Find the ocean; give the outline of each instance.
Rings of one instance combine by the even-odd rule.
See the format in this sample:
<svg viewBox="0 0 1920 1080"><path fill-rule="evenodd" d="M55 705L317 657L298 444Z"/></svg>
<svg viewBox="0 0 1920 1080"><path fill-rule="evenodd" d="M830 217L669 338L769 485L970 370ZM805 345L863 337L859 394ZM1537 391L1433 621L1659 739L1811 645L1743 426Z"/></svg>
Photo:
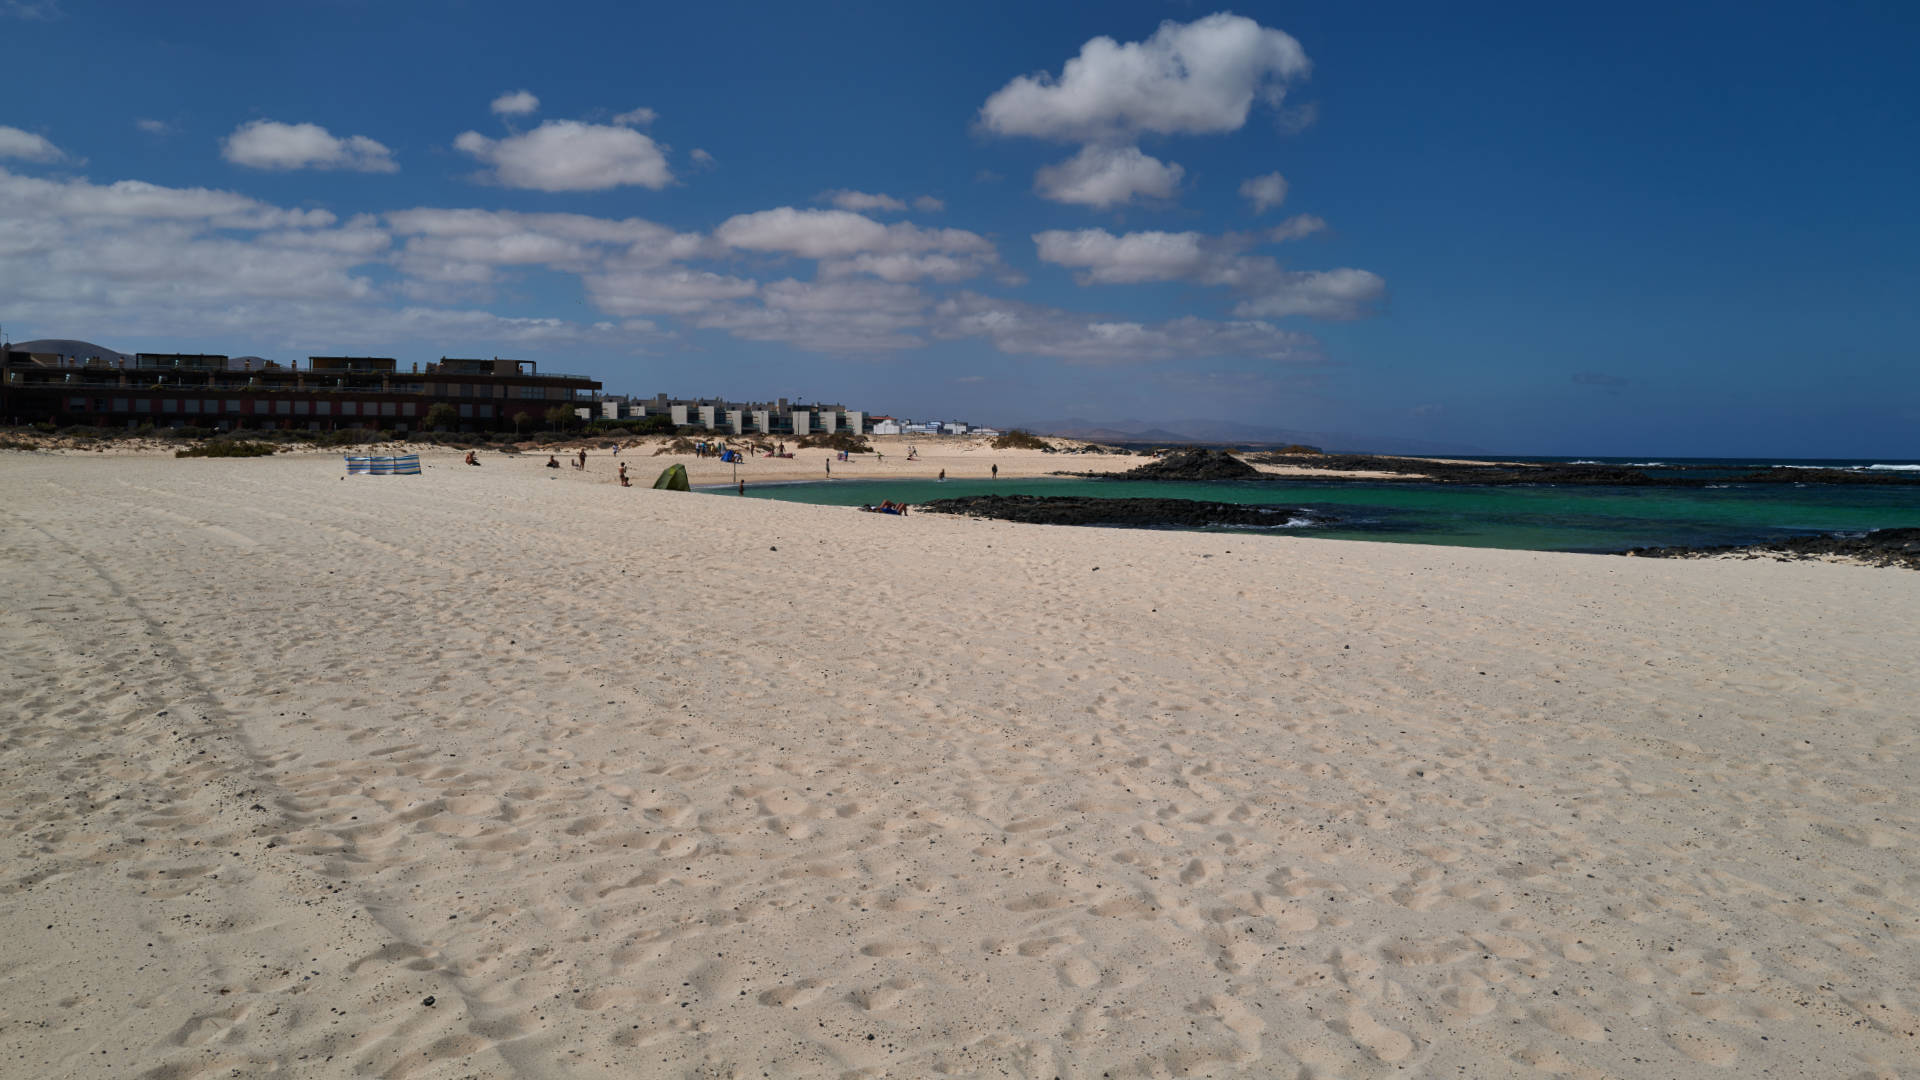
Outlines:
<svg viewBox="0 0 1920 1080"><path fill-rule="evenodd" d="M1737 484L1725 478L1775 466L1920 473L1920 462L1907 460L1827 460L1747 458L1563 457L1491 457L1471 460L1664 466L1663 474L1709 481L1706 487L1516 486L1292 479L1207 483L1042 478L1022 480L855 480L749 487L747 497L832 505L876 504L885 498L910 504L971 495L1016 494L1110 498L1174 498L1304 509L1309 515L1275 514L1276 526L1219 530L1239 532L1271 531L1311 537L1555 551L1615 553L1638 547L1741 545L1789 538L1920 526L1920 485ZM1074 469L1074 458L1062 455L1061 469Z"/></svg>

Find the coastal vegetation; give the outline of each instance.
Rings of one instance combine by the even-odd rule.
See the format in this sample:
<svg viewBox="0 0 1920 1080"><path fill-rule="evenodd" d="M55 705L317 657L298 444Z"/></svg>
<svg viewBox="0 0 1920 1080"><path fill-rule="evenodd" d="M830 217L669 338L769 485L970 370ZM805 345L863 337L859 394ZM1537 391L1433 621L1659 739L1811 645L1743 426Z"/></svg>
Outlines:
<svg viewBox="0 0 1920 1080"><path fill-rule="evenodd" d="M275 447L260 442L212 440L194 446L176 450L174 456L178 458L228 458L269 456L277 452Z"/></svg>
<svg viewBox="0 0 1920 1080"><path fill-rule="evenodd" d="M825 433L808 435L800 438L795 444L798 448L807 449L821 448L835 451L851 453L874 453L873 449L866 437L845 431L837 431L829 434Z"/></svg>
<svg viewBox="0 0 1920 1080"><path fill-rule="evenodd" d="M1058 451L1056 446L1025 430L1016 428L1007 431L993 439L991 445L995 449L1028 449L1051 453Z"/></svg>

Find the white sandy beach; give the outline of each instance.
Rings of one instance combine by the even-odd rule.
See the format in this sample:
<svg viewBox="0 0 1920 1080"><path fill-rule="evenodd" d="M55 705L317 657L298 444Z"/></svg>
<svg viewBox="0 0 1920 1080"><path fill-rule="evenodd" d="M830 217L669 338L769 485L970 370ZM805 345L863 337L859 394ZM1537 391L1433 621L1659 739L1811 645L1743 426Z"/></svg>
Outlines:
<svg viewBox="0 0 1920 1080"><path fill-rule="evenodd" d="M604 453L584 472L542 469L543 456L431 454L423 477L344 477L337 454L233 460L0 452L0 643L6 652L0 807L8 840L0 896L0 1074L9 1077L1478 1077L1920 1077L1920 574L1815 563L1649 560L1252 536L1040 527L654 491L644 487L670 458L634 457L635 489L614 487ZM1095 468L1085 457L1032 454L1036 470ZM694 482L725 482L725 464L704 461Z"/></svg>

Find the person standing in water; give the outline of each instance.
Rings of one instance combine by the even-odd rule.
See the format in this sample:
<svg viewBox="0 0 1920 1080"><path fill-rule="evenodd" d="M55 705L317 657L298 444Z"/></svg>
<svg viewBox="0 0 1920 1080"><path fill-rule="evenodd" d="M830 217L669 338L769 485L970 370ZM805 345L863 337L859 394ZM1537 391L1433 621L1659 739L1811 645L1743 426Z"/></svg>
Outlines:
<svg viewBox="0 0 1920 1080"><path fill-rule="evenodd" d="M944 482L945 476L945 471L943 467L939 473L938 479L940 482Z"/></svg>
<svg viewBox="0 0 1920 1080"><path fill-rule="evenodd" d="M991 466L992 478L997 480L997 462Z"/></svg>

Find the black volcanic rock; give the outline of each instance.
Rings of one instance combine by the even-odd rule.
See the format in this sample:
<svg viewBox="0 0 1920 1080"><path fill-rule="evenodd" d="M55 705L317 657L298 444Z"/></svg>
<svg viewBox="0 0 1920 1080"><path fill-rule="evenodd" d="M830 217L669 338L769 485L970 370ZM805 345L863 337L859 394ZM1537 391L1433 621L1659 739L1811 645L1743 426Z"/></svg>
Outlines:
<svg viewBox="0 0 1920 1080"><path fill-rule="evenodd" d="M1625 553L1630 556L1664 558L1692 558L1743 554L1750 558L1806 559L1840 556L1879 566L1898 566L1920 570L1920 528L1892 528L1873 531L1862 535L1835 534L1826 536L1800 537L1758 544L1699 547L1656 547L1632 549Z"/></svg>
<svg viewBox="0 0 1920 1080"><path fill-rule="evenodd" d="M1028 523L1163 528L1200 528L1225 525L1265 527L1280 527L1303 519L1321 525L1326 517L1294 506L1237 504L1178 499L1122 499L1012 495L984 495L931 501L915 507L915 511L954 514Z"/></svg>
<svg viewBox="0 0 1920 1080"><path fill-rule="evenodd" d="M1179 481L1223 481L1258 478L1262 475L1258 470L1226 452L1195 447L1177 450L1153 462L1132 469L1116 478L1134 480Z"/></svg>

